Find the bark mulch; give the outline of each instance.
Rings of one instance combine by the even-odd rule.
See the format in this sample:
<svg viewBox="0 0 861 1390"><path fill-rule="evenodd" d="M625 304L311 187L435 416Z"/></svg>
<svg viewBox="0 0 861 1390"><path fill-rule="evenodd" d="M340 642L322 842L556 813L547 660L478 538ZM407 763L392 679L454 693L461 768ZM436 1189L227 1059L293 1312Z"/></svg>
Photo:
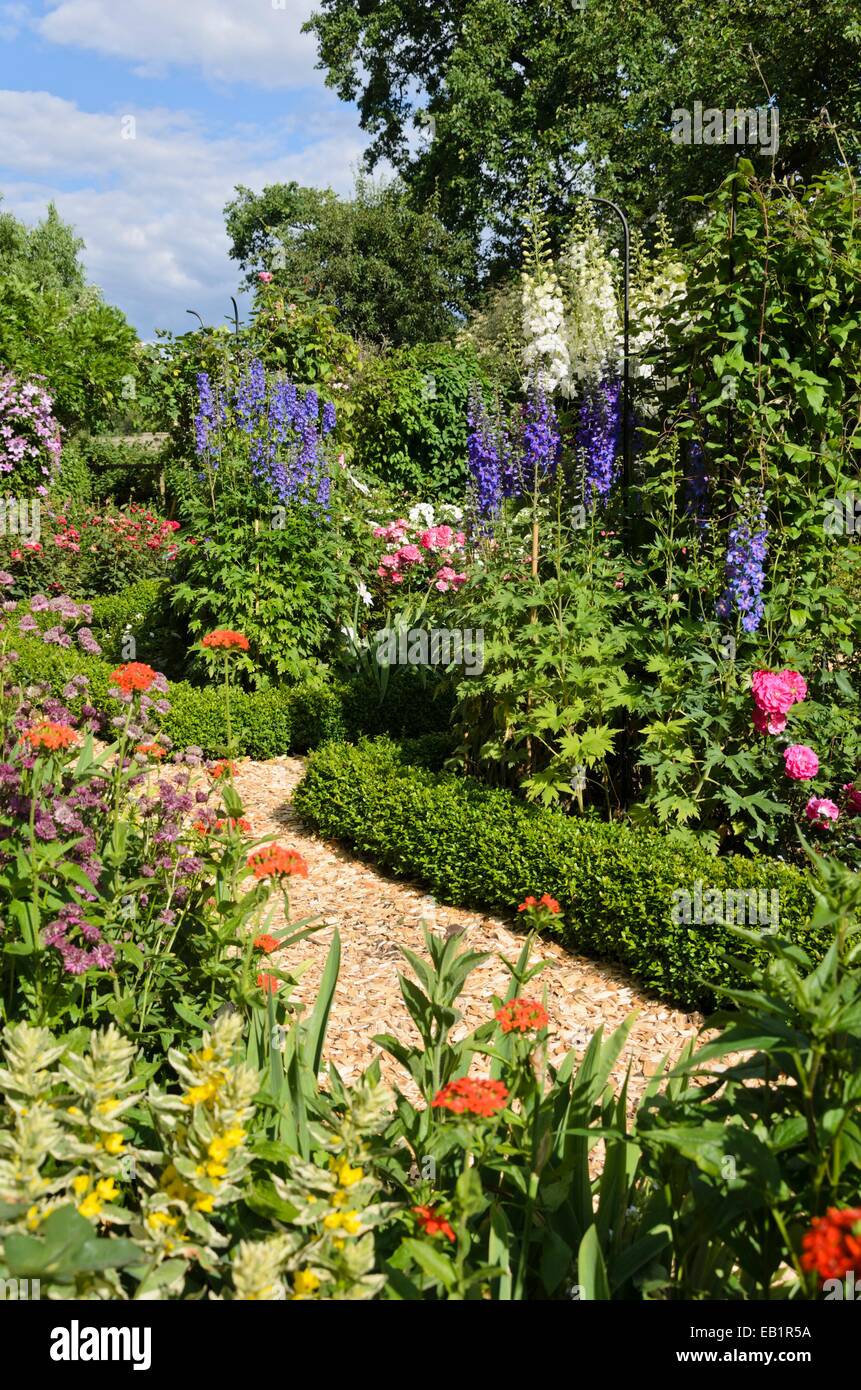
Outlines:
<svg viewBox="0 0 861 1390"><path fill-rule="evenodd" d="M302 759L283 757L261 762L238 760L235 781L255 838L267 834L304 855L309 867L308 879L291 879L291 919L315 916L325 925L318 933L271 958L281 969L290 970L309 962L292 997L310 1009L335 927L340 931L343 958L324 1052L347 1082L353 1082L380 1052L371 1039L378 1032L391 1032L405 1041L416 1041L413 1026L401 997L397 973L410 971L398 948L403 944L423 955L422 919L437 932L460 933L468 949L489 952L491 957L470 975L458 1003L463 1016L453 1032L458 1038L491 1016L493 993L504 994L509 977L498 956L516 959L524 939L515 914L505 919L434 903L419 887L387 878L346 851L309 833L300 826L291 806L291 793L303 775ZM541 940L535 954L549 964L532 982L538 998L546 988L550 1028L550 1058L558 1064L572 1047L581 1054L595 1030L603 1025L605 1036L636 1010L638 1016L613 1076L617 1086L631 1067L630 1100L635 1102L667 1053L673 1060L702 1025L702 1015L674 1010L636 986L621 968L588 960L551 941ZM383 1057L383 1074L408 1092L407 1079L392 1058Z"/></svg>

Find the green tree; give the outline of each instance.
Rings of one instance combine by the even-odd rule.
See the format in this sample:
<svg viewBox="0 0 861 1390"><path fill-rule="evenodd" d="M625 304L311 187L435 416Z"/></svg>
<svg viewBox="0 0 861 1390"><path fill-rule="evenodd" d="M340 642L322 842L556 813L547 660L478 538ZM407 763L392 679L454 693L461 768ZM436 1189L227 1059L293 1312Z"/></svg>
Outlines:
<svg viewBox="0 0 861 1390"><path fill-rule="evenodd" d="M85 245L50 203L45 218L32 229L7 212L0 213L0 363L22 376L43 375L54 403L54 412L63 427L95 429L113 420L134 394L139 372L137 335L118 308L105 303L98 287L88 285L80 257Z"/></svg>
<svg viewBox="0 0 861 1390"><path fill-rule="evenodd" d="M474 280L474 259L467 236L448 231L438 218L434 201L417 210L402 183L377 184L360 177L352 199L341 199L329 190L304 189L295 184L270 186L258 195L241 186L225 210L227 230L232 242L231 254L242 266L250 283L264 270L273 273L276 287L295 300L309 299L336 307L342 329L367 341L398 346L445 338L453 332Z"/></svg>
<svg viewBox="0 0 861 1390"><path fill-rule="evenodd" d="M861 26L855 0L758 0L754 3L731 0L578 0L441 0L433 6L414 0L323 0L307 26L316 34L327 82L345 100L358 100L362 126L374 137L365 158L370 169L383 159L392 162L417 200L439 190L439 214L447 226L468 231L489 265L516 262L520 236L516 214L523 204L530 173L537 173L553 227L563 226L573 191L618 198L641 221L664 209L678 231L696 215L683 198L708 193L731 170L733 150L720 145L672 143L672 111L702 103L722 110L758 107L772 98L779 106L779 146L773 165L778 178L798 171L805 179L838 161L837 140L855 144L861 110ZM748 145L762 175L770 173L771 158Z"/></svg>
<svg viewBox="0 0 861 1390"><path fill-rule="evenodd" d="M41 289L61 289L80 293L85 287L85 274L79 258L85 243L76 236L72 227L62 221L53 202L48 205L45 218L32 229L28 228L9 212L0 212L0 261L4 276L16 271Z"/></svg>

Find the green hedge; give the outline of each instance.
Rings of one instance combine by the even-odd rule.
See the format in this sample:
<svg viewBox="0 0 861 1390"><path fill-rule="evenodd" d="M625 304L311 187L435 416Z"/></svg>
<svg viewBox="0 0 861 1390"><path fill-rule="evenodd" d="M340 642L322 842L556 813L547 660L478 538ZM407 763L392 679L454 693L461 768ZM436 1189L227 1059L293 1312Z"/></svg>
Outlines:
<svg viewBox="0 0 861 1390"><path fill-rule="evenodd" d="M172 679L182 677L189 635L177 625L170 602L171 582L165 579L145 579L132 584L119 593L90 600L93 611L91 626L95 637L102 647L105 660L115 664L130 658L123 645L124 634L128 628L135 641L134 659L146 662Z"/></svg>
<svg viewBox="0 0 861 1390"><path fill-rule="evenodd" d="M231 700L232 722L240 754L257 759L304 752L326 740L345 737L342 692L317 680L254 692L233 690ZM116 663L85 654L76 647L67 649L43 643L38 637L20 636L14 641L18 657L14 678L21 685L45 684L58 698L73 674L86 674L90 683L85 697L71 703L76 713L85 700L112 718L119 711L109 694L109 675ZM208 757L222 754L227 742L223 692L219 686L195 687L184 681L171 682L167 696L172 711L161 720L162 730L178 750L197 745Z"/></svg>
<svg viewBox="0 0 861 1390"><path fill-rule="evenodd" d="M814 897L803 872L770 859L715 858L694 847L680 847L653 830L574 817L524 804L504 789L490 789L470 779L436 773L418 765L414 750L383 739L354 746L331 744L314 753L293 801L304 821L326 836L344 841L386 869L421 882L443 900L462 906L512 911L526 895L549 893L560 901L565 919L558 933L567 946L587 955L624 964L641 983L683 1006L710 1007L714 996L704 981L741 983L741 973L726 962L725 952L750 960L761 955L756 946L739 941L721 924L701 927L673 922L674 889L694 890L696 880L719 890L778 889L781 933L824 951L827 937L814 938L808 925ZM421 763L434 762L433 740L422 740Z"/></svg>

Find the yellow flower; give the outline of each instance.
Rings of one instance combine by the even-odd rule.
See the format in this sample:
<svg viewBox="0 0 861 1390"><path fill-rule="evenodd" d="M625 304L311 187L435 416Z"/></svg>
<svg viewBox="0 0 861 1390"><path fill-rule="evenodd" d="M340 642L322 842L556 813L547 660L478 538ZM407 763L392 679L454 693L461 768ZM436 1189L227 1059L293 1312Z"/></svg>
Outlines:
<svg viewBox="0 0 861 1390"><path fill-rule="evenodd" d="M188 1192L188 1188L177 1172L175 1166L171 1163L165 1168L160 1181L160 1185L163 1191L170 1197L184 1200Z"/></svg>
<svg viewBox="0 0 861 1390"><path fill-rule="evenodd" d="M337 1238L332 1242L335 1248L340 1251L345 1248L345 1242L342 1238Z"/></svg>
<svg viewBox="0 0 861 1390"><path fill-rule="evenodd" d="M67 1110L68 1114L76 1116L80 1116L82 1112L79 1107L75 1106L70 1106Z"/></svg>
<svg viewBox="0 0 861 1390"><path fill-rule="evenodd" d="M83 1196L89 1188L91 1180L87 1175L80 1175L73 1178L72 1186L74 1191L77 1196Z"/></svg>
<svg viewBox="0 0 861 1390"><path fill-rule="evenodd" d="M347 1188L362 1180L365 1171L360 1167L352 1168L346 1158L340 1159L330 1159L330 1166L335 1173L339 1184L342 1188Z"/></svg>
<svg viewBox="0 0 861 1390"><path fill-rule="evenodd" d="M125 1146L121 1132L112 1132L102 1137L101 1144L105 1151L113 1156L120 1155L123 1151Z"/></svg>
<svg viewBox="0 0 861 1390"><path fill-rule="evenodd" d="M29 1208L26 1216L27 1226L30 1231L35 1231L38 1227L42 1218L37 1207L34 1205Z"/></svg>
<svg viewBox="0 0 861 1390"><path fill-rule="evenodd" d="M111 1176L98 1181L96 1185L96 1192L102 1201L109 1202L113 1200L118 1194L118 1189L114 1180Z"/></svg>
<svg viewBox="0 0 861 1390"><path fill-rule="evenodd" d="M227 1167L223 1164L211 1161L206 1164L206 1173L209 1178L213 1180L217 1180L223 1178L227 1172Z"/></svg>
<svg viewBox="0 0 861 1390"><path fill-rule="evenodd" d="M92 1192L79 1204L78 1210L81 1215L88 1219L98 1217L102 1208L102 1204L96 1192Z"/></svg>
<svg viewBox="0 0 861 1390"><path fill-rule="evenodd" d="M201 1052L192 1056L191 1060L193 1065L199 1068L214 1059L215 1053L213 1048L208 1047L201 1050Z"/></svg>
<svg viewBox="0 0 861 1390"><path fill-rule="evenodd" d="M241 1128L236 1126L229 1129L221 1136L215 1136L210 1143L207 1151L210 1159L218 1163L222 1163L228 1157L231 1150L239 1145L245 1137L245 1131Z"/></svg>
<svg viewBox="0 0 861 1390"><path fill-rule="evenodd" d="M343 1230L346 1234L353 1235L357 1234L361 1227L361 1221L357 1211L342 1212L336 1211L326 1215L323 1219L323 1226L332 1231Z"/></svg>
<svg viewBox="0 0 861 1390"><path fill-rule="evenodd" d="M96 1104L96 1110L101 1114L109 1115L118 1108L120 1103L118 1099L114 1097L110 1097Z"/></svg>
<svg viewBox="0 0 861 1390"><path fill-rule="evenodd" d="M311 1270L297 1271L294 1277L294 1299L300 1299L313 1294L320 1286L320 1279Z"/></svg>
<svg viewBox="0 0 861 1390"><path fill-rule="evenodd" d="M344 1205L348 1199L347 1193L343 1191L339 1190L334 1192L330 1198L330 1204L335 1207Z"/></svg>
<svg viewBox="0 0 861 1390"><path fill-rule="evenodd" d="M216 1094L217 1087L214 1081L208 1081L199 1085L191 1087L188 1091L182 1098L182 1103L186 1105L191 1106L208 1101Z"/></svg>
<svg viewBox="0 0 861 1390"><path fill-rule="evenodd" d="M148 1214L147 1223L152 1229L158 1229L162 1227L175 1227L178 1223L178 1218L170 1213L158 1211Z"/></svg>
<svg viewBox="0 0 861 1390"><path fill-rule="evenodd" d="M194 1209L204 1213L211 1213L214 1209L215 1196L211 1194L199 1193L194 1202Z"/></svg>

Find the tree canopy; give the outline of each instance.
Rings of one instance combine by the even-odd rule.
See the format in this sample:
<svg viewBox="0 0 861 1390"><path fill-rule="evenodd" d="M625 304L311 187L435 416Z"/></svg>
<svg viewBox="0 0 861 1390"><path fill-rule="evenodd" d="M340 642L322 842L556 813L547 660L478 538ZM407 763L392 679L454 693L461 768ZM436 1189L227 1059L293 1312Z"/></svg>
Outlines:
<svg viewBox="0 0 861 1390"><path fill-rule="evenodd" d="M105 303L99 290L88 283L80 257L85 244L50 204L42 221L31 229L8 212L0 212L0 364L21 376L42 376L53 399L55 415L64 427L96 428L110 421L132 392L138 365L136 355L137 335L118 308Z"/></svg>
<svg viewBox="0 0 861 1390"><path fill-rule="evenodd" d="M439 191L439 214L447 226L467 231L489 268L513 264L519 240L518 216L531 177L537 177L553 228L563 223L574 191L616 198L642 223L663 209L677 230L686 230L696 212L684 198L709 193L732 168L734 149L721 145L673 143L672 112L702 102L705 108L736 109L775 105L779 108L779 147L773 159L777 177L799 172L805 179L845 157L857 165L861 88L861 24L854 0L621 0L437 0L323 0L307 26L317 35L326 80L344 100L358 100L362 125L373 137L366 164L390 161L417 199ZM772 157L749 144L743 149L765 176Z"/></svg>
<svg viewBox="0 0 861 1390"><path fill-rule="evenodd" d="M249 283L268 270L291 298L316 300L336 307L341 327L361 339L398 346L445 338L452 333L474 280L475 264L468 237L448 231L436 214L434 200L417 209L400 181L382 185L360 177L353 198L341 199L330 190L305 189L295 183L269 186L258 195L241 185L225 211L232 256L242 265Z"/></svg>

